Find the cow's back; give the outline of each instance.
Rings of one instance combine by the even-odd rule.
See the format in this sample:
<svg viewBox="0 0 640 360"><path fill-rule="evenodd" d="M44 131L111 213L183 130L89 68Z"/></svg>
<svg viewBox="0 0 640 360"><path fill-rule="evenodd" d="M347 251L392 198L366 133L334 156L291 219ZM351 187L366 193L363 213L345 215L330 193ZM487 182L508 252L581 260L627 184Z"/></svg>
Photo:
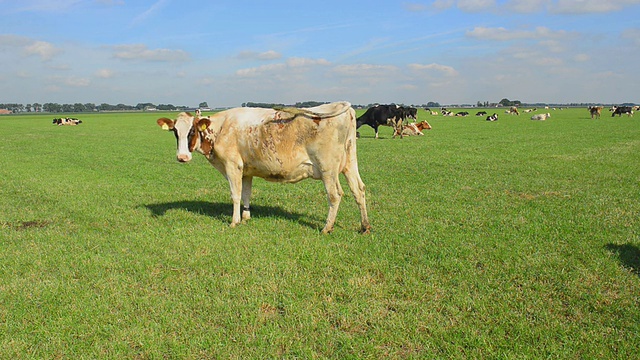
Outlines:
<svg viewBox="0 0 640 360"><path fill-rule="evenodd" d="M290 117L278 110L254 108L240 108L228 110L217 115L223 119L214 143L215 157L209 160L226 162L230 161L242 163L245 175L261 177L271 181L286 182L296 182L309 177L320 178L324 169L333 161L344 158L347 142L351 137L355 144L355 112L347 102L327 104L305 110L318 115L297 115Z"/></svg>

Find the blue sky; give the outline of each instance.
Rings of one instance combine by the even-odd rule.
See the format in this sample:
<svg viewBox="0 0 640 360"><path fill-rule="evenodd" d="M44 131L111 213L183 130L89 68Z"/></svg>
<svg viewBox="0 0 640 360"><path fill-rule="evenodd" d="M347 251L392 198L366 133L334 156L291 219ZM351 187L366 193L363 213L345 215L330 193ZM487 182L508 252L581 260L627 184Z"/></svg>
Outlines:
<svg viewBox="0 0 640 360"><path fill-rule="evenodd" d="M640 0L447 0L425 1L304 1L80 0L0 0L3 16L0 28L0 103L91 103L128 104L146 103L196 106L205 100L211 107L240 106L244 101L288 103L311 100L324 101L346 100L355 104L384 103L422 104L432 100L445 104L497 102L504 98L526 102L549 102L640 103Z"/></svg>

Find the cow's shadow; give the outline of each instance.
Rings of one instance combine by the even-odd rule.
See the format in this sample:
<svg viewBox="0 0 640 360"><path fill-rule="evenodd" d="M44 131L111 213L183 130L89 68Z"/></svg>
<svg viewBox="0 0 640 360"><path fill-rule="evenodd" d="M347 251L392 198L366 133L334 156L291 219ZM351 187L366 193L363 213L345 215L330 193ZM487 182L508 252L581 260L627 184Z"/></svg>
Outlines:
<svg viewBox="0 0 640 360"><path fill-rule="evenodd" d="M200 201L177 201L175 202L170 202L144 205L151 213L153 217L158 217L165 216L168 211L172 210L181 209L190 212L199 214L217 219L226 224L230 222L234 206L230 203L223 203ZM317 230L322 228L323 224L322 220L312 215L289 212L280 207L255 205L251 204L251 215L252 219L263 218L280 218L289 220Z"/></svg>
<svg viewBox="0 0 640 360"><path fill-rule="evenodd" d="M637 246L630 244L622 244L624 245L614 244L610 243L610 244L605 245L605 248L613 253L618 256L618 259L623 266L629 269L638 276L640 276L640 250Z"/></svg>

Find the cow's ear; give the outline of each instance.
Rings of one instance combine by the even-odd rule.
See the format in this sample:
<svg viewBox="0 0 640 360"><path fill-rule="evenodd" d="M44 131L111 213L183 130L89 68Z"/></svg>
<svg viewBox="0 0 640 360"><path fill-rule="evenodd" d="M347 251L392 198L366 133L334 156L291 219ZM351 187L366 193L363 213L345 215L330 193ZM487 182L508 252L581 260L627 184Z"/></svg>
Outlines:
<svg viewBox="0 0 640 360"><path fill-rule="evenodd" d="M161 118L157 120L157 124L164 130L170 130L174 128L174 123L171 119L165 118Z"/></svg>
<svg viewBox="0 0 640 360"><path fill-rule="evenodd" d="M197 130L201 132L205 131L209 126L211 123L210 119L206 118L201 118L203 119L199 119L196 125Z"/></svg>

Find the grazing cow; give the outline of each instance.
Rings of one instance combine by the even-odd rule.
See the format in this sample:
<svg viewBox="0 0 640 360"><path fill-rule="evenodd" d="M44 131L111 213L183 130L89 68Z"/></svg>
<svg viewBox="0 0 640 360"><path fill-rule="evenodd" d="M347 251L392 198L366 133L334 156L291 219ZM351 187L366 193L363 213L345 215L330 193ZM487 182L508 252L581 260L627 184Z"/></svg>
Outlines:
<svg viewBox="0 0 640 360"><path fill-rule="evenodd" d="M551 115L550 113L545 113L547 114L537 114L532 116L531 119L532 120L538 120L543 121L552 116Z"/></svg>
<svg viewBox="0 0 640 360"><path fill-rule="evenodd" d="M426 121L425 122L424 120L419 123L410 123L404 126L403 127L403 135L406 136L423 135L425 134L421 131L424 130L430 130L431 128L430 124ZM395 132L394 135L396 135Z"/></svg>
<svg viewBox="0 0 640 360"><path fill-rule="evenodd" d="M513 114L517 115L521 115L520 114L516 106L511 106L509 110L508 109L508 113L513 115Z"/></svg>
<svg viewBox="0 0 640 360"><path fill-rule="evenodd" d="M589 109L592 120L594 117L598 119L601 117L601 112L603 108L602 106L591 106L587 109Z"/></svg>
<svg viewBox="0 0 640 360"><path fill-rule="evenodd" d="M498 116L495 112L494 114L487 117L486 120L489 121L496 121L498 120Z"/></svg>
<svg viewBox="0 0 640 360"><path fill-rule="evenodd" d="M403 119L403 120L408 118L413 120L417 120L417 108L413 107L406 107L406 108L401 106L399 109L401 111L401 115Z"/></svg>
<svg viewBox="0 0 640 360"><path fill-rule="evenodd" d="M329 206L328 216L322 232L329 233L333 230L339 205L344 194L339 179L340 172L344 175L359 208L361 217L361 232L368 233L370 229L365 200L365 186L359 175L356 148L356 115L349 102L338 102L305 109L288 108L276 109L254 108L234 108L203 118L197 118L188 113L180 113L176 120L161 118L156 121L163 129L172 130L177 140L177 160L181 162L191 161L193 151L203 154L214 167L226 177L229 183L233 202L232 228L242 221L250 219L250 198L253 177L259 177L275 182L294 183L307 178L323 180ZM240 207L242 201L243 206L242 213Z"/></svg>
<svg viewBox="0 0 640 360"><path fill-rule="evenodd" d="M375 138L378 139L378 129L381 125L393 127L395 129L393 137L398 133L402 139L402 125L405 115L403 108L393 104L389 105L377 105L368 109L364 114L357 118L356 129L366 124L375 130Z"/></svg>
<svg viewBox="0 0 640 360"><path fill-rule="evenodd" d="M476 113L476 116L483 116L487 115L487 112L485 111L480 111Z"/></svg>
<svg viewBox="0 0 640 360"><path fill-rule="evenodd" d="M632 107L628 106L623 106L617 107L619 106L614 106L610 109L613 111L612 116L613 117L617 114L620 118L622 114L627 114L627 116L633 116L633 111Z"/></svg>

